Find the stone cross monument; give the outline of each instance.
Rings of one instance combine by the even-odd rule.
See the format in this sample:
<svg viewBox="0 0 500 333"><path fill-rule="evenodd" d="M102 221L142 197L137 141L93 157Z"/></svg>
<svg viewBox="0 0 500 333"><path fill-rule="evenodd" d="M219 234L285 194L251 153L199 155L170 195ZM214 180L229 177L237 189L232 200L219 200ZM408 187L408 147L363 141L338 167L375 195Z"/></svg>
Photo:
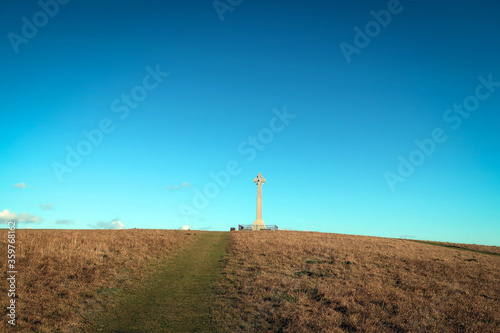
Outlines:
<svg viewBox="0 0 500 333"><path fill-rule="evenodd" d="M256 219L253 225L252 230L256 230L265 229L265 225L263 220L262 219L262 184L266 182L266 179L262 177L261 173L258 173L258 175L254 180L254 182L257 186L257 206Z"/></svg>

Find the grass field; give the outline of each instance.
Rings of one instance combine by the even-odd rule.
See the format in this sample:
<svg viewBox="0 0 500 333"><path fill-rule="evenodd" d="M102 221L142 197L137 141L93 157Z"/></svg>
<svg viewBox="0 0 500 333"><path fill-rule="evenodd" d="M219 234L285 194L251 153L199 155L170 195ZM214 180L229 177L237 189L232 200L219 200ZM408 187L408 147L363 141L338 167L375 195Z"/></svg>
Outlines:
<svg viewBox="0 0 500 333"><path fill-rule="evenodd" d="M225 266L217 287L217 305L220 310L216 318L221 331L228 332L408 332L500 332L500 256L483 254L447 247L402 240L320 233L280 231L276 232L230 232L228 253ZM497 247L470 247L485 252L499 253Z"/></svg>
<svg viewBox="0 0 500 333"><path fill-rule="evenodd" d="M500 252L498 247L417 241L320 233L284 231L270 232L212 232L132 229L126 230L17 230L17 237L18 303L16 332L83 332L92 331L141 332L145 330L164 332L479 332L500 332ZM6 230L0 240L2 255L6 259ZM7 295L7 283L1 283L0 293ZM3 295L1 303L5 310L8 299ZM9 327L4 319L0 331ZM2 260L2 267L5 273L7 260Z"/></svg>
<svg viewBox="0 0 500 333"><path fill-rule="evenodd" d="M413 240L411 241L427 244L446 247L463 250L474 252L491 255L500 255L500 247L471 244L465 244L455 243L443 242L423 241Z"/></svg>
<svg viewBox="0 0 500 333"><path fill-rule="evenodd" d="M149 278L142 281L140 287L127 294L116 307L101 314L93 324L83 330L87 332L194 332L208 333L217 332L211 319L211 303L212 285L218 277L220 263L226 248L227 232L198 232L199 236L197 241L189 247L180 252L165 265L159 267L156 273Z"/></svg>
<svg viewBox="0 0 500 333"><path fill-rule="evenodd" d="M16 253L18 306L17 311L18 318L15 331L25 332L29 331L44 332L77 332L86 321L92 321L96 313L113 306L120 291L132 287L142 280L152 275L158 265L180 250L193 244L198 236L189 231L147 230L16 230ZM2 229L0 238L2 271L7 272L7 231ZM0 283L1 305L4 310L8 304L7 291L7 283ZM3 319L1 328L13 329Z"/></svg>

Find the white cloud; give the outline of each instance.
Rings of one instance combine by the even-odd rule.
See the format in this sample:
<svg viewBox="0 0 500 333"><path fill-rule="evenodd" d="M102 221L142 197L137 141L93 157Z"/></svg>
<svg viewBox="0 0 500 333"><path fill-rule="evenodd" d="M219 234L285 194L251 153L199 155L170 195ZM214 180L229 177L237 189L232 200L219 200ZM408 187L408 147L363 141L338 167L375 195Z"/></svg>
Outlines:
<svg viewBox="0 0 500 333"><path fill-rule="evenodd" d="M179 228L181 230L190 230L190 226L189 225L185 225Z"/></svg>
<svg viewBox="0 0 500 333"><path fill-rule="evenodd" d="M5 209L1 212L0 213L0 223L6 223L10 221L14 220L16 215L15 212L10 212L9 210Z"/></svg>
<svg viewBox="0 0 500 333"><path fill-rule="evenodd" d="M404 234L406 235L402 235L399 237L405 239L412 238L417 238L415 236L411 235Z"/></svg>
<svg viewBox="0 0 500 333"><path fill-rule="evenodd" d="M13 188L24 189L27 187L25 183L23 182L15 184L11 187Z"/></svg>
<svg viewBox="0 0 500 333"><path fill-rule="evenodd" d="M51 210L53 208L53 204L40 204L40 206L42 209L43 210Z"/></svg>
<svg viewBox="0 0 500 333"><path fill-rule="evenodd" d="M192 187L190 183L186 182L183 182L180 186L178 185L169 185L165 187L165 190L170 191L177 191L182 189L183 188L188 187Z"/></svg>
<svg viewBox="0 0 500 333"><path fill-rule="evenodd" d="M124 224L120 221L119 222L119 218L114 218L114 219L108 222L101 221L97 223L97 227L99 228L108 229L123 229L125 228Z"/></svg>
<svg viewBox="0 0 500 333"><path fill-rule="evenodd" d="M0 223L7 223L14 220L18 222L19 223L23 222L24 223L38 223L44 221L42 220L44 219L39 216L34 215L26 213L22 213L18 214L16 212L12 211L12 212L7 209L4 209L4 210L0 212Z"/></svg>
<svg viewBox="0 0 500 333"><path fill-rule="evenodd" d="M71 220L62 219L58 220L54 223L59 224L63 224L68 225L66 224L71 224L75 221Z"/></svg>
<svg viewBox="0 0 500 333"><path fill-rule="evenodd" d="M18 220L18 222L31 223L38 223L42 221L44 219L39 216L34 215L26 213L20 213L17 218Z"/></svg>

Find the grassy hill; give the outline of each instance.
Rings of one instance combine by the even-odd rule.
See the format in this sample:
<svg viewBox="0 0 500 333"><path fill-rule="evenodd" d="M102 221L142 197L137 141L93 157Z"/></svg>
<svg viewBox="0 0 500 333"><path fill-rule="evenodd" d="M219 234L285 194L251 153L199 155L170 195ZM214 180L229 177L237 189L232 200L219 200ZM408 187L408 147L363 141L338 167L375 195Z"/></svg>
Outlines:
<svg viewBox="0 0 500 333"><path fill-rule="evenodd" d="M123 292L133 288L153 275L159 266L172 258L180 251L191 246L195 243L200 233L175 230L16 230L17 299L17 323L14 328L7 324L7 320L2 320L0 331L37 332L79 332L86 322L92 322L97 314L114 306ZM7 232L3 229L0 233L1 265L3 273L7 271ZM9 300L7 296L8 283L0 283L1 305L5 312Z"/></svg>
<svg viewBox="0 0 500 333"><path fill-rule="evenodd" d="M197 231L155 230L17 230L18 303L16 331L56 332L75 332L88 330L104 318L104 326L122 327L117 331L141 332L138 320L144 320L159 331L184 332L189 326L202 333L205 322L214 331L227 332L500 332L500 249L495 247L319 233L286 231L213 233ZM0 285L1 306L7 306L7 283ZM151 312L130 319L127 311L135 315L134 305ZM2 256L6 258L6 232L2 232L1 244ZM127 331L126 319L138 327ZM0 331L11 328L4 319ZM192 319L192 326L182 324ZM1 264L5 272L7 259Z"/></svg>
<svg viewBox="0 0 500 333"><path fill-rule="evenodd" d="M497 247L473 246L454 244L426 244L405 240L320 233L280 231L276 232L234 232L230 234L228 253L225 266L217 288L216 301L220 310L216 319L222 331L231 332L355 332L500 332L500 258Z"/></svg>

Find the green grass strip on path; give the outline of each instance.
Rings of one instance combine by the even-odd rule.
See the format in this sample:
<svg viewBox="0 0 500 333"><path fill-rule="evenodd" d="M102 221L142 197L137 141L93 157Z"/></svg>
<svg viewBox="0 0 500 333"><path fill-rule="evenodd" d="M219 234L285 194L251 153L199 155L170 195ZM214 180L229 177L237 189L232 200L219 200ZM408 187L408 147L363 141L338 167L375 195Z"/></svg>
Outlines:
<svg viewBox="0 0 500 333"><path fill-rule="evenodd" d="M164 266L159 268L152 278L142 282L138 290L128 295L110 312L100 317L99 323L95 323L93 331L106 332L216 332L211 320L210 298L212 293L212 286L218 275L220 268L220 262L226 251L227 232L202 232L196 242L191 246L183 250Z"/></svg>

